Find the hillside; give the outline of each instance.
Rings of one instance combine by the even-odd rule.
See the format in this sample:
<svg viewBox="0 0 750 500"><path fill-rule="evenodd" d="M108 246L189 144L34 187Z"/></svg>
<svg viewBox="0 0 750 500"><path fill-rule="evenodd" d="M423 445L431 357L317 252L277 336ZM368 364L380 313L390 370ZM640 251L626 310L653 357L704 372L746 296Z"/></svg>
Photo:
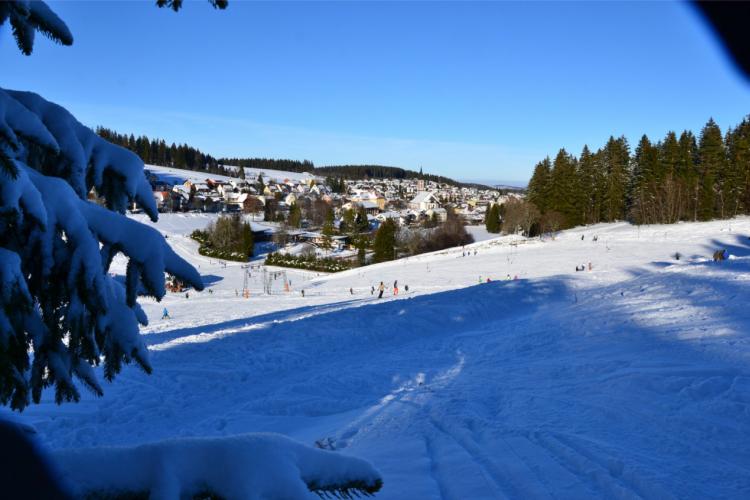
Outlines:
<svg viewBox="0 0 750 500"><path fill-rule="evenodd" d="M172 183L181 183L188 179L194 182L204 182L208 178L224 181L236 180L238 178L228 176L211 174L206 172L196 171L153 165L146 165L145 168L160 177ZM276 182L282 182L287 179L292 180L303 180L312 177L319 181L324 179L305 172L295 172L271 170L249 168L245 168L245 174L247 179L256 180L258 175L262 174L265 183L272 179ZM236 170L237 167L225 167L230 170Z"/></svg>
<svg viewBox="0 0 750 500"><path fill-rule="evenodd" d="M152 323L144 330L155 370L149 377L130 366L100 399L88 396L78 405L55 406L50 392L41 404L24 412L24 421L34 424L44 442L54 449L143 443L172 437L229 435L252 431L279 432L306 443L316 443L369 460L385 477L380 498L746 498L750 487L750 456L746 444L750 426L750 324L745 307L750 297L750 219L636 228L621 222L574 229L544 241L502 236L470 245L468 258L458 248L330 275L287 270L292 292L283 293L281 279L272 282L274 295L263 295L261 273L252 268L249 300L234 295L244 282L241 266L198 256L195 243L186 236L193 224L167 213L155 227L168 235L173 248L195 264L214 293L168 295L162 304L143 300ZM377 301L369 291L382 280L390 287L396 278L403 293ZM720 246L733 256L720 264L707 259ZM575 266L592 262L592 271L575 272ZM159 320L162 307L168 307L172 320ZM115 261L114 270L124 273L124 261Z"/></svg>
<svg viewBox="0 0 750 500"><path fill-rule="evenodd" d="M246 177L256 176L261 172L267 173L272 178L282 180L300 178L301 175L342 177L350 179L381 178L413 179L418 178L460 186L488 188L482 184L458 181L443 176L433 175L397 167L377 165L356 165L316 166L309 160L304 161L285 159L259 158L216 158L186 144L169 145L162 139L150 139L146 136L122 134L102 126L97 126L95 132L109 141L126 148L137 154L149 168L157 168L172 169L161 165L178 165L177 170L186 169L202 179L207 177L218 178L225 177L226 173L237 172L239 168L244 168ZM507 187L503 189L520 190L517 188Z"/></svg>

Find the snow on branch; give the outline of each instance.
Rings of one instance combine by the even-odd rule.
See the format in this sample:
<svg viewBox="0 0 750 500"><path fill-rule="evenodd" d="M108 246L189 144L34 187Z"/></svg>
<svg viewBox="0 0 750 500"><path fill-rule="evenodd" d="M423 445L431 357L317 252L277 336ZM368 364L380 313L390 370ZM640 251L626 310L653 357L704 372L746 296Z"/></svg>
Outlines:
<svg viewBox="0 0 750 500"><path fill-rule="evenodd" d="M277 498L308 498L311 492L323 497L348 498L374 495L382 486L382 478L370 463L361 459L306 446L278 434L257 433L215 438L184 438L131 447L120 447L64 450L55 452L54 457L60 468L64 479L70 484L77 497L115 497L119 495L138 494L158 499L191 498L196 495L252 499Z"/></svg>
<svg viewBox="0 0 750 500"><path fill-rule="evenodd" d="M65 23L42 1L18 0L7 0L0 3L0 26L7 20L10 20L14 37L20 50L26 55L30 55L32 51L36 32L40 32L55 42L65 45L72 45L73 37Z"/></svg>
<svg viewBox="0 0 750 500"><path fill-rule="evenodd" d="M197 271L173 251L157 231L122 215L131 202L136 201L156 220L158 214L140 159L129 151L106 142L76 120L67 110L32 93L0 90L0 240L0 402L20 411L32 401L39 402L43 388L54 386L56 402L78 401L80 397L74 381L75 377L96 394L103 392L91 367L104 362L104 376L111 380L121 369L123 363L134 362L147 372L151 371L148 353L137 328L148 320L136 300L140 289L159 300L165 295L165 271L200 291L204 287ZM125 287L107 274L111 258L118 252L130 259ZM87 199L92 190L105 199L106 209Z"/></svg>
<svg viewBox="0 0 750 500"><path fill-rule="evenodd" d="M127 149L111 144L80 123L65 109L40 97L35 93L6 90L7 95L25 108L25 113L21 110L16 112L29 120L28 114L38 118L44 130L35 130L39 135L51 134L60 151L55 155L32 155L31 166L49 174L65 179L80 197L84 199L92 187L105 198L108 208L124 214L130 200L135 200L154 221L158 218L156 206L150 187L143 173L143 164L139 157Z"/></svg>

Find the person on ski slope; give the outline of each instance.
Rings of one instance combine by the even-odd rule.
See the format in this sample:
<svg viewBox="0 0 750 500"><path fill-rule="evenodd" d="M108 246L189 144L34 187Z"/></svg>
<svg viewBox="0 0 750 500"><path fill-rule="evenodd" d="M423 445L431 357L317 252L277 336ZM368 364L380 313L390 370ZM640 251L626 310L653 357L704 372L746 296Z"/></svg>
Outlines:
<svg viewBox="0 0 750 500"><path fill-rule="evenodd" d="M379 292L378 299L382 298L385 287L383 282L381 281L379 286L378 288Z"/></svg>

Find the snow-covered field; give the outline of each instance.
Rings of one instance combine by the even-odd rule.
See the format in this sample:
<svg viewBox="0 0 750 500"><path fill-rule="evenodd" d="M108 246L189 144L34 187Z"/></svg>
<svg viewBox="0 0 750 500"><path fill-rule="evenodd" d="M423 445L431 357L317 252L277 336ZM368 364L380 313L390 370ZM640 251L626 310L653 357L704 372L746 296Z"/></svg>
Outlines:
<svg viewBox="0 0 750 500"><path fill-rule="evenodd" d="M196 183L204 182L208 178L215 180L224 181L237 180L237 177L226 176L162 166L150 165L145 165L145 168L164 180L173 183L183 183L187 180ZM260 173L263 177L266 183L270 180L280 183L289 180L298 182L313 178L319 181L325 180L323 178L306 172L301 173L268 169L245 168L245 174L247 179L255 181ZM236 171L237 167L225 166Z"/></svg>
<svg viewBox="0 0 750 500"><path fill-rule="evenodd" d="M316 442L369 461L383 474L384 486L378 497L399 499L566 498L750 498L750 247L750 219L636 228L623 223L573 229L546 241L501 236L471 244L466 258L458 248L330 275L287 269L292 291L285 293L278 279L272 295L263 295L260 270L251 269L249 300L235 294L243 285L244 268L196 255L196 244L185 235L205 221L177 214L164 214L157 225L177 251L196 265L209 286L203 293L171 294L161 303L142 301L152 323L144 331L155 371L150 377L129 366L112 384L105 384L105 397L86 396L80 404L54 405L52 393L17 417L35 426L44 442L53 449L138 444L175 437L232 435L249 432L277 432L310 445ZM717 264L708 259L716 248L727 248L733 258ZM381 301L370 293L382 280L389 288ZM574 267L591 263L591 271L576 272ZM160 320L162 308L167 307L172 319ZM399 296L390 291L398 279Z"/></svg>

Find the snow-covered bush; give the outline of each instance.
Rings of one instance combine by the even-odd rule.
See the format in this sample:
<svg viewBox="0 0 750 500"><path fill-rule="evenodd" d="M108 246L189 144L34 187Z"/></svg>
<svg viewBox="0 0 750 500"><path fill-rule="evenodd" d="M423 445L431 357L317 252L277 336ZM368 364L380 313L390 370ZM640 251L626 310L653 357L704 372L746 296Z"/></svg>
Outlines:
<svg viewBox="0 0 750 500"><path fill-rule="evenodd" d="M186 438L132 447L65 450L56 452L54 456L66 483L70 484L77 498L129 498L174 499L212 496L227 499L288 499L305 498L312 492L322 496L345 498L371 495L381 488L382 480L377 471L366 461L325 450L308 447L277 434L247 434L230 437L210 438Z"/></svg>
<svg viewBox="0 0 750 500"><path fill-rule="evenodd" d="M351 268L351 264L345 260L330 258L318 258L314 255L291 255L278 252L274 252L269 254L266 258L265 265L269 265L282 267L286 267L331 273L343 271Z"/></svg>

